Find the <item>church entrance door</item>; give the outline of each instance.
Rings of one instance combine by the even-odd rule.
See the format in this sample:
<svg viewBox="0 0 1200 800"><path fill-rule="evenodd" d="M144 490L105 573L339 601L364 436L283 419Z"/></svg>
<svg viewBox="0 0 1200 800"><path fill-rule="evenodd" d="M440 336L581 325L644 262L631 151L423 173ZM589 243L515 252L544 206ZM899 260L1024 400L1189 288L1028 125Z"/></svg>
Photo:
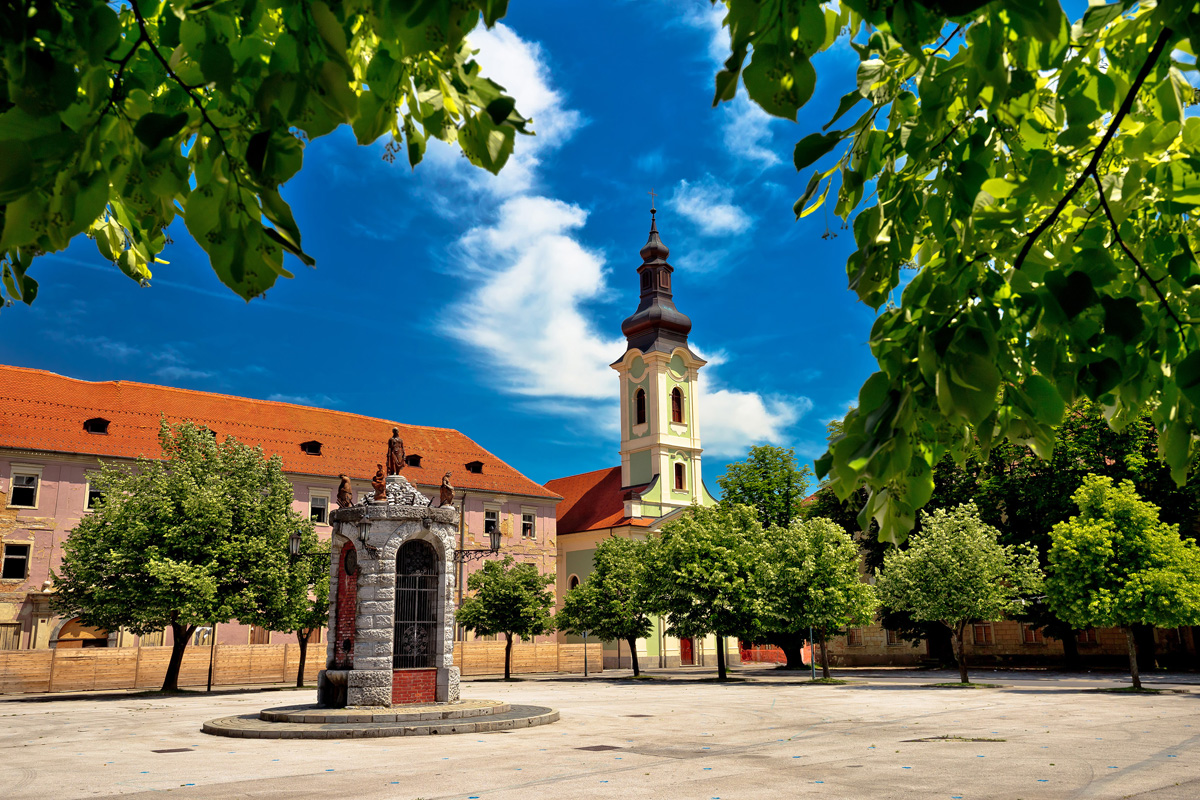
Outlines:
<svg viewBox="0 0 1200 800"><path fill-rule="evenodd" d="M689 666L694 665L693 646L692 638L680 638L680 666Z"/></svg>

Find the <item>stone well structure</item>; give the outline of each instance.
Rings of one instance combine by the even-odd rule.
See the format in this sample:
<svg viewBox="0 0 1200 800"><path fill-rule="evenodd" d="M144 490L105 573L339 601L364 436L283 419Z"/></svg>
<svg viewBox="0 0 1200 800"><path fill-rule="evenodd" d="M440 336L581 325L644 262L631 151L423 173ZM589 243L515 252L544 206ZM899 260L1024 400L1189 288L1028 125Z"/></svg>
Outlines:
<svg viewBox="0 0 1200 800"><path fill-rule="evenodd" d="M454 544L460 513L451 506L436 508L400 474L386 477L386 495L331 512L330 616L326 668L318 679L318 704L326 708L356 707L375 708L414 704L459 702L459 673L453 665L454 627Z"/></svg>

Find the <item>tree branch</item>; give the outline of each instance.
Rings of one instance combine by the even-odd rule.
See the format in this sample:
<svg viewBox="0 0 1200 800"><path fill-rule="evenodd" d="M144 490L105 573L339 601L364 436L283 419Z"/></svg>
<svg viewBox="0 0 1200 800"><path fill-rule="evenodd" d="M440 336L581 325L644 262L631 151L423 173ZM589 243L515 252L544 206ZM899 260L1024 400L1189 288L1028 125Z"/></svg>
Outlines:
<svg viewBox="0 0 1200 800"><path fill-rule="evenodd" d="M1149 75L1174 33L1172 29L1164 27L1157 38L1146 61L1142 66L1132 85L1087 165L1047 218L1042 221L1028 236L1014 263L1014 270L1019 270L1040 235L1053 225L1059 216L1088 178L1089 174L1095 174L1097 166L1107 147L1123 119L1130 111L1142 85Z"/></svg>
<svg viewBox="0 0 1200 800"><path fill-rule="evenodd" d="M1145 279L1158 298L1165 311L1175 324L1178 330L1182 333L1183 329L1183 324L1170 305L1158 285L1159 281L1155 281L1148 273L1143 265L1126 244L1120 234L1118 225L1107 202L1099 175L1094 170L1089 173L1095 182L1100 206L1103 210L1109 222L1115 240L1126 255L1136 266L1141 277Z"/></svg>
<svg viewBox="0 0 1200 800"><path fill-rule="evenodd" d="M930 52L929 56L934 56L944 48L952 38L962 31L963 27L963 24L959 24L945 38L934 50Z"/></svg>

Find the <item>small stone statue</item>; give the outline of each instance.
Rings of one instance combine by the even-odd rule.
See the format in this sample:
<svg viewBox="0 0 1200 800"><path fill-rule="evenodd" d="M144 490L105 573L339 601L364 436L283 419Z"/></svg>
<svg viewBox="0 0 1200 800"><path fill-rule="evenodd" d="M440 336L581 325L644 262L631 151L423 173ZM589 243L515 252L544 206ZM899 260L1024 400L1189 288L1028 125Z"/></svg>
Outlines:
<svg viewBox="0 0 1200 800"><path fill-rule="evenodd" d="M373 502L386 502L386 479L384 475L384 464L378 464L376 473L371 482L374 492Z"/></svg>
<svg viewBox="0 0 1200 800"><path fill-rule="evenodd" d="M405 464L405 450L403 442L400 437L397 426L392 428L392 436L388 442L387 455L386 462L388 475L396 475L401 473Z"/></svg>
<svg viewBox="0 0 1200 800"><path fill-rule="evenodd" d="M354 505L353 493L348 475L339 474L340 482L337 492L337 501L339 508L346 508Z"/></svg>
<svg viewBox="0 0 1200 800"><path fill-rule="evenodd" d="M440 491L440 507L452 507L454 500L454 489L450 482L451 472L446 472L442 480Z"/></svg>

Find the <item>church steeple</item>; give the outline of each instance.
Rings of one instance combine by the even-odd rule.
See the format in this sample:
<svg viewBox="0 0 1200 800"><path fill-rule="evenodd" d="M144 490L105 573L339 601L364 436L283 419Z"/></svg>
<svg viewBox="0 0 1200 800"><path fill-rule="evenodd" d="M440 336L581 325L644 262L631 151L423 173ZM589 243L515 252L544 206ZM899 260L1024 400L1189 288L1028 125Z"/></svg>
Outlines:
<svg viewBox="0 0 1200 800"><path fill-rule="evenodd" d="M661 240L656 225L656 208L651 208L652 219L647 243L639 251L644 262L637 269L640 279L640 301L637 310L622 323L622 331L627 338L629 348L649 352L654 351L670 353L677 347L687 347L687 336L691 329L691 320L676 308L672 298L671 279L673 268L667 261L669 250Z"/></svg>

